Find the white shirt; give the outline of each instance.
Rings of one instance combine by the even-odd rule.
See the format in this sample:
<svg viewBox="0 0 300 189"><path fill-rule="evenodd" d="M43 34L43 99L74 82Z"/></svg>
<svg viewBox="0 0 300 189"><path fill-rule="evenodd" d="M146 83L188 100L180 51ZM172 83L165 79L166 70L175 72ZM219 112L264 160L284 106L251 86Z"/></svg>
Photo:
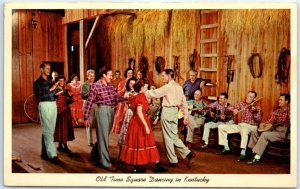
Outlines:
<svg viewBox="0 0 300 189"><path fill-rule="evenodd" d="M162 106L165 107L175 107L182 108L184 113L184 117L187 118L188 114L187 104L186 99L184 95L182 86L181 86L173 80L172 79L169 83L157 89L153 90L149 90L145 93L148 95L152 97L158 98L163 97Z"/></svg>

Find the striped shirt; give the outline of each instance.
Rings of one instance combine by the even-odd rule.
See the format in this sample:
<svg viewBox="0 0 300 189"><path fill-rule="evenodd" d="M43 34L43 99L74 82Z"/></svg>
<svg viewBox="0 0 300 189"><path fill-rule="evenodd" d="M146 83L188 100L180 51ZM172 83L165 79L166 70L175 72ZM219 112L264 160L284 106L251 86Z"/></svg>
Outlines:
<svg viewBox="0 0 300 189"><path fill-rule="evenodd" d="M110 83L109 83L106 85L101 82L101 80L97 81L98 82L93 83L90 89L89 97L87 98L84 115L84 119L87 120L89 119L89 116L93 103L100 105L104 105L115 106L117 103L119 99L119 98L112 84Z"/></svg>
<svg viewBox="0 0 300 189"><path fill-rule="evenodd" d="M246 123L252 125L257 125L261 122L262 118L262 114L261 107L257 105L255 105L253 106L257 109L255 111L251 111L251 106L245 109L244 108L249 105L250 104L248 104L244 102L240 102L234 106L234 108L239 110L243 110L241 114L241 122Z"/></svg>
<svg viewBox="0 0 300 189"><path fill-rule="evenodd" d="M283 108L279 108L274 111L271 115L269 119L264 123L268 124L269 123L273 124L284 123L282 122L289 121L290 119L290 109L289 107L285 107ZM288 124L282 124L282 126L288 126Z"/></svg>

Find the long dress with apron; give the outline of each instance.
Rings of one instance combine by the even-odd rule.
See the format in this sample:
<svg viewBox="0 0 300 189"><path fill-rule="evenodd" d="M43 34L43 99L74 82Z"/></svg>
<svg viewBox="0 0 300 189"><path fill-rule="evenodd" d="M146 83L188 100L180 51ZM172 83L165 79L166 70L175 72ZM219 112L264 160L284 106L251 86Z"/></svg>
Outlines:
<svg viewBox="0 0 300 189"><path fill-rule="evenodd" d="M128 107L127 103L124 100L123 102L119 102L116 109L114 117L113 127L112 128L112 132L116 134L120 134L120 129L121 131L122 124L124 120L125 112L127 111ZM125 79L119 83L117 91L118 95L122 97L124 96L125 92L121 92L125 87L127 80Z"/></svg>
<svg viewBox="0 0 300 189"><path fill-rule="evenodd" d="M74 133L72 123L71 112L69 107L66 101L66 97L67 98L65 94L60 94L62 95L58 95L56 100L57 106L57 115L56 126L54 136L54 142L61 142L65 143L65 142L74 140Z"/></svg>

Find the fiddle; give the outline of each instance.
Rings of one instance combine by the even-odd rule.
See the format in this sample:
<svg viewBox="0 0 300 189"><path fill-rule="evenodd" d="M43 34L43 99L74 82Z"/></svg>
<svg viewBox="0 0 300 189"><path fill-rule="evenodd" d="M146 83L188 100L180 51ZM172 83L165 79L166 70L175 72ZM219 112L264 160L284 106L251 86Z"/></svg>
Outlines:
<svg viewBox="0 0 300 189"><path fill-rule="evenodd" d="M235 115L241 112L250 107L252 108L256 108L254 106L254 104L259 101L264 97L261 97L255 100L251 103L246 106L242 109L235 112L234 113Z"/></svg>

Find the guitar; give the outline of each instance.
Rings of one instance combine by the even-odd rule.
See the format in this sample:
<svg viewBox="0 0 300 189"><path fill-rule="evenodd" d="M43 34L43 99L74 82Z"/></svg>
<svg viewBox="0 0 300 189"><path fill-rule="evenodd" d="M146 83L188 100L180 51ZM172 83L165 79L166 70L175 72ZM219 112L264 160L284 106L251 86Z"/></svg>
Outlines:
<svg viewBox="0 0 300 189"><path fill-rule="evenodd" d="M228 109L226 112L226 110L222 112L221 110L211 109L211 111L216 115L212 116L210 112L207 113L205 117L206 117L205 121L208 122L215 122L215 123L220 121L225 122L227 122L232 119L233 115L232 111L228 111ZM228 107L231 104L227 104ZM222 117L225 116L225 117L223 120Z"/></svg>
<svg viewBox="0 0 300 189"><path fill-rule="evenodd" d="M207 106L206 106L199 108L194 108L194 107L193 105L189 105L188 108L189 111L187 112L191 115L192 115L196 112L194 111L198 111L207 110L211 108ZM182 119L184 117L183 113L181 109L179 109L178 114L178 119Z"/></svg>
<svg viewBox="0 0 300 189"><path fill-rule="evenodd" d="M289 123L291 121L288 120L286 121L274 124L269 124L271 123L265 124L257 129L258 132L272 131L274 128L274 126L277 126L285 123Z"/></svg>

